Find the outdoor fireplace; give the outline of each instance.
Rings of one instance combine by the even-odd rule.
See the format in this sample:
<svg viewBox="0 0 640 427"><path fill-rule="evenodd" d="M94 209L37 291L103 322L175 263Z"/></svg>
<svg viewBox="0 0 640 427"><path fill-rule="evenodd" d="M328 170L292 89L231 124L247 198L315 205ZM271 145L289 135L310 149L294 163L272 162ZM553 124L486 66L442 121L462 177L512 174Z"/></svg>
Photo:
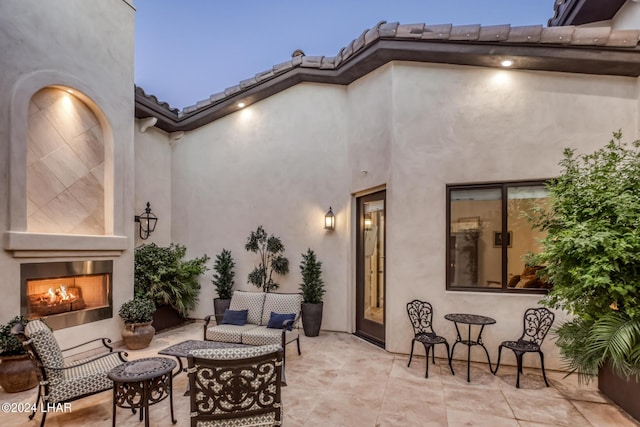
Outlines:
<svg viewBox="0 0 640 427"><path fill-rule="evenodd" d="M21 264L21 314L30 319L39 318L44 318L47 324L54 329L61 329L104 319L111 318L113 313L111 287L113 268L113 261L73 261L71 262L54 262Z"/></svg>

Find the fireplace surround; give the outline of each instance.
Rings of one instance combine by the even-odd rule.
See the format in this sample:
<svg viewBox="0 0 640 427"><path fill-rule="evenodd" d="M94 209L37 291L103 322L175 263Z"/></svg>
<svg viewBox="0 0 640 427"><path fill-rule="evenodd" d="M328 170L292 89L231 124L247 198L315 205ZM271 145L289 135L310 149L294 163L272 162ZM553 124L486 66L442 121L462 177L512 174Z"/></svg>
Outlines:
<svg viewBox="0 0 640 427"><path fill-rule="evenodd" d="M21 314L30 319L43 318L49 326L55 330L111 318L113 317L112 289L113 261L70 261L66 262L21 263Z"/></svg>

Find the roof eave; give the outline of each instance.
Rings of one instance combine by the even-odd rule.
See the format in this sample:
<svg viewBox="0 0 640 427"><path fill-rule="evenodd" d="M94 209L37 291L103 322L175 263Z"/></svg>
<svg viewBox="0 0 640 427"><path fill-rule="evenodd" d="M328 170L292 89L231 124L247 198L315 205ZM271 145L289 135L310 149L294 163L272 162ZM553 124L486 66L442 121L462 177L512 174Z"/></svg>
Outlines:
<svg viewBox="0 0 640 427"><path fill-rule="evenodd" d="M349 84L383 65L393 61L405 61L490 67L499 67L499 62L506 57L516 60L513 69L524 70L551 71L588 74L640 77L640 50L636 48L609 48L605 47L545 44L520 44L481 42L423 41L394 39L379 39L349 58L335 69L326 69L295 67L241 90L230 96L192 112L181 115L161 104L154 102L141 91L136 90L135 98L137 119L153 116L159 118L155 126L168 132L190 131L237 111L237 103L241 101L248 105L252 104L302 82L312 82L345 85Z"/></svg>

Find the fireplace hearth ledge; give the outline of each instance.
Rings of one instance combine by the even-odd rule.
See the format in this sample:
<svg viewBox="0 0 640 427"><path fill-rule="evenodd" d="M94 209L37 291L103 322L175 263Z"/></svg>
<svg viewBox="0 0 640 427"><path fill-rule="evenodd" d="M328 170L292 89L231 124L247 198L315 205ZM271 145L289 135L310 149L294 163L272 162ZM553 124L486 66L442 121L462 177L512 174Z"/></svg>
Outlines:
<svg viewBox="0 0 640 427"><path fill-rule="evenodd" d="M118 236L76 235L20 232L10 231L4 233L4 249L12 252L14 257L18 258L33 257L66 257L89 256L118 256L129 247L129 238L125 236Z"/></svg>

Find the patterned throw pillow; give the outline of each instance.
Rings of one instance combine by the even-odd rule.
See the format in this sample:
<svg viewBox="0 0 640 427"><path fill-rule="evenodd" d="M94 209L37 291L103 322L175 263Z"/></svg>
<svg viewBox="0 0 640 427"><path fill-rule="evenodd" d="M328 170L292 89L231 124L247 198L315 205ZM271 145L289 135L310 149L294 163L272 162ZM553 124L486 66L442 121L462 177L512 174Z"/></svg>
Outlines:
<svg viewBox="0 0 640 427"><path fill-rule="evenodd" d="M294 313L287 314L283 314L271 312L270 318L268 323L267 328L282 329L282 325L284 321L291 320L295 320L296 314ZM287 325L287 330L291 331L293 326L293 322Z"/></svg>
<svg viewBox="0 0 640 427"><path fill-rule="evenodd" d="M246 324L247 320L248 310L232 310L229 309L225 310L221 324L225 324L242 326Z"/></svg>

